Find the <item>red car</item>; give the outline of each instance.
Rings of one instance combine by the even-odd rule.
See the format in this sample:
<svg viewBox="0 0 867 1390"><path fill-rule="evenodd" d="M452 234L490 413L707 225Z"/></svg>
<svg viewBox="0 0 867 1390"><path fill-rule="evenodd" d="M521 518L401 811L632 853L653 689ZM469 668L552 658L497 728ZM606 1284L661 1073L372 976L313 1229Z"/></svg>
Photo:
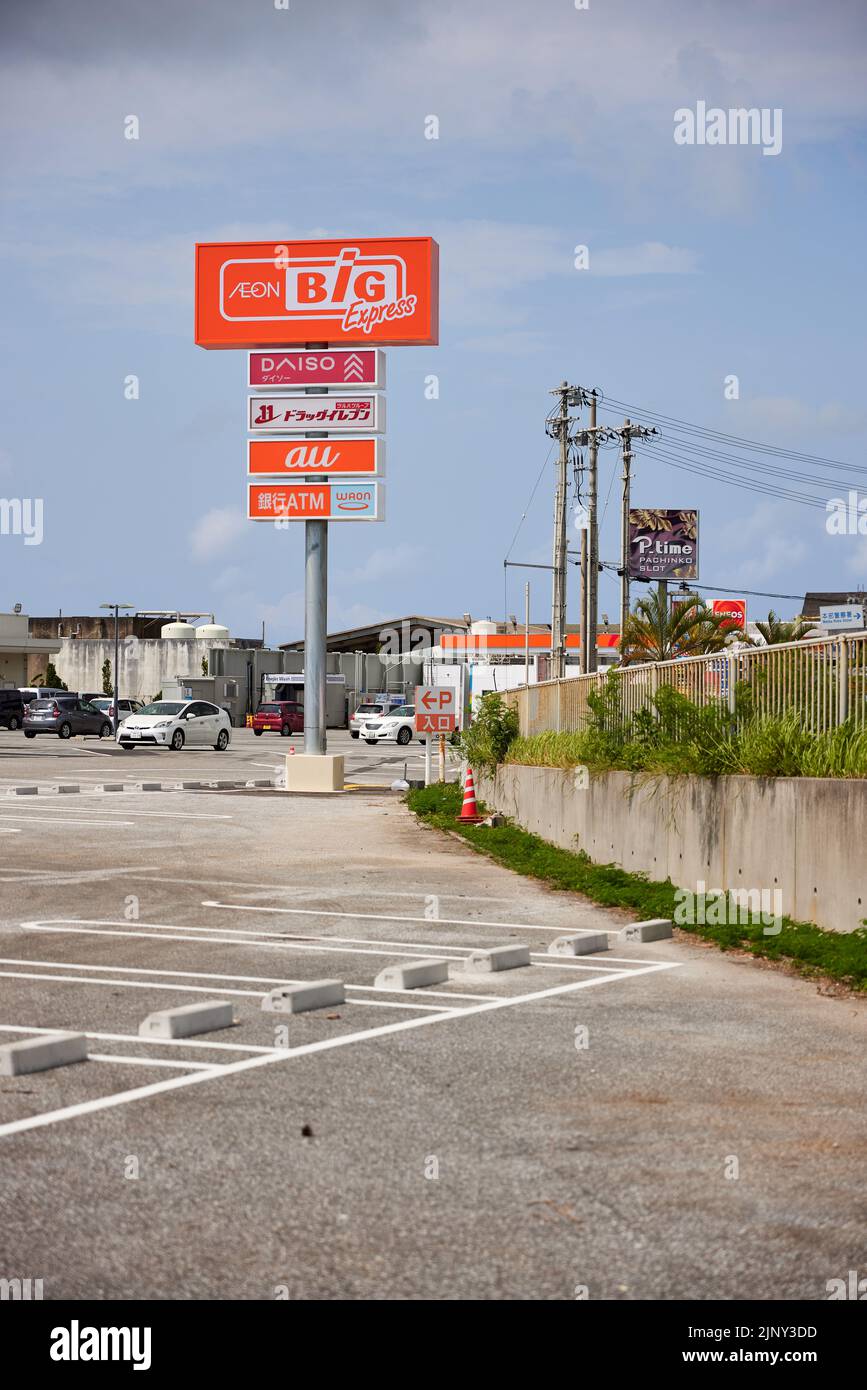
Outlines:
<svg viewBox="0 0 867 1390"><path fill-rule="evenodd" d="M260 736L266 731L278 732L283 736L287 737L294 733L303 732L304 725L303 706L297 702L287 701L262 703L253 718L252 726L255 735Z"/></svg>

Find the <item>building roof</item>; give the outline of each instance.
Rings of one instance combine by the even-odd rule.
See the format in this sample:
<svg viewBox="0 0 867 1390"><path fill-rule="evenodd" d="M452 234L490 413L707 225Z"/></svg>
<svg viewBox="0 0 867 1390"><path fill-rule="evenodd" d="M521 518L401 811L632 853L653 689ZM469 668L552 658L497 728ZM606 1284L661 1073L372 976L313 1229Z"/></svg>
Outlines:
<svg viewBox="0 0 867 1390"><path fill-rule="evenodd" d="M419 629L428 630L433 635L438 631L466 631L468 625L463 617L458 618L424 615L413 615L378 621L370 625L328 634L327 651L362 652L377 652L393 633L398 636L401 652L419 644ZM304 646L304 638L281 645L280 649L286 651L301 651Z"/></svg>
<svg viewBox="0 0 867 1390"><path fill-rule="evenodd" d="M802 616L806 618L818 619L820 606L835 606L853 604L867 604L867 593L862 589L853 589L846 591L836 591L832 592L818 591L810 591L805 594L802 612Z"/></svg>

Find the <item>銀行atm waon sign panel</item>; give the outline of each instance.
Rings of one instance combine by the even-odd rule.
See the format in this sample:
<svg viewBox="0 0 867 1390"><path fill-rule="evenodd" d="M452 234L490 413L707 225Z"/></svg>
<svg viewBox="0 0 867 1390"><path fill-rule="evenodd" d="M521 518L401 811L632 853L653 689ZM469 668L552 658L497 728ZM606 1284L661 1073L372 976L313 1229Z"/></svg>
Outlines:
<svg viewBox="0 0 867 1390"><path fill-rule="evenodd" d="M196 245L195 341L202 347L247 349L315 343L341 344L430 345L438 343L438 245L431 237L366 239L352 238L298 242L205 243Z"/></svg>
<svg viewBox="0 0 867 1390"><path fill-rule="evenodd" d="M381 484L360 482L284 483L278 481L267 484L248 483L248 519L269 521L316 520L340 521L345 520L379 521L384 519L384 491Z"/></svg>

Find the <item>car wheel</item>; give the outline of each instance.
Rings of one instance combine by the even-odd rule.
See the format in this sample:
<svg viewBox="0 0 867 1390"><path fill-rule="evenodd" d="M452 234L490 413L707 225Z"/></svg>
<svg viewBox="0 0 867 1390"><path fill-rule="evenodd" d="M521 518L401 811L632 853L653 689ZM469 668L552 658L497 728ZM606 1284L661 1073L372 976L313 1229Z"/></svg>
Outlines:
<svg viewBox="0 0 867 1390"><path fill-rule="evenodd" d="M283 724L280 729L280 733L282 737L288 737L292 733L290 726L286 724Z"/></svg>
<svg viewBox="0 0 867 1390"><path fill-rule="evenodd" d="M366 743L371 746L375 746L377 740L373 739L365 739Z"/></svg>
<svg viewBox="0 0 867 1390"><path fill-rule="evenodd" d="M396 741L399 745L407 745L411 740L412 735L410 728L404 726L397 732Z"/></svg>
<svg viewBox="0 0 867 1390"><path fill-rule="evenodd" d="M65 721L58 727L58 737L63 740L68 740L72 734L71 725Z"/></svg>
<svg viewBox="0 0 867 1390"><path fill-rule="evenodd" d="M354 731L350 731L351 738L355 739L359 739L360 735L358 731Z"/></svg>
<svg viewBox="0 0 867 1390"><path fill-rule="evenodd" d="M32 739L36 737L36 733L31 731L25 731L25 738Z"/></svg>
<svg viewBox="0 0 867 1390"><path fill-rule="evenodd" d="M183 748L185 741L184 732L180 729L176 729L171 736L170 747L173 751L179 751Z"/></svg>
<svg viewBox="0 0 867 1390"><path fill-rule="evenodd" d="M135 751L136 744L125 743L120 745L125 752L131 751Z"/></svg>
<svg viewBox="0 0 867 1390"><path fill-rule="evenodd" d="M110 737L113 731L112 726L109 722L106 722L101 725L99 732L99 737L102 738Z"/></svg>
<svg viewBox="0 0 867 1390"><path fill-rule="evenodd" d="M214 746L215 751L225 751L229 742L229 735L227 729L223 729L219 732L217 740Z"/></svg>
<svg viewBox="0 0 867 1390"><path fill-rule="evenodd" d="M254 729L253 731L254 735L258 737L262 736L264 730L260 729Z"/></svg>
<svg viewBox="0 0 867 1390"><path fill-rule="evenodd" d="M10 718L8 725L8 729L11 731L16 731L20 726L19 721L17 717L13 715Z"/></svg>

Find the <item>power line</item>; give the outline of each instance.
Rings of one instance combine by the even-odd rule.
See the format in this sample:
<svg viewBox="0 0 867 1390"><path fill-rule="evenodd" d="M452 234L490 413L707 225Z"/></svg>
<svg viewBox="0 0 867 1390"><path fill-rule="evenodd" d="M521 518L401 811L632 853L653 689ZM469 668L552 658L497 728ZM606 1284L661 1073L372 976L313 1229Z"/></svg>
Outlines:
<svg viewBox="0 0 867 1390"><path fill-rule="evenodd" d="M603 408L610 409L618 415L624 411L638 413L663 423L668 426L675 425L687 432L741 446L745 445L760 452L773 454L806 463L816 463L855 472L867 472L867 468L824 457L786 449L781 446L764 444L757 441L701 426L635 405L631 405L611 397L606 397Z"/></svg>

